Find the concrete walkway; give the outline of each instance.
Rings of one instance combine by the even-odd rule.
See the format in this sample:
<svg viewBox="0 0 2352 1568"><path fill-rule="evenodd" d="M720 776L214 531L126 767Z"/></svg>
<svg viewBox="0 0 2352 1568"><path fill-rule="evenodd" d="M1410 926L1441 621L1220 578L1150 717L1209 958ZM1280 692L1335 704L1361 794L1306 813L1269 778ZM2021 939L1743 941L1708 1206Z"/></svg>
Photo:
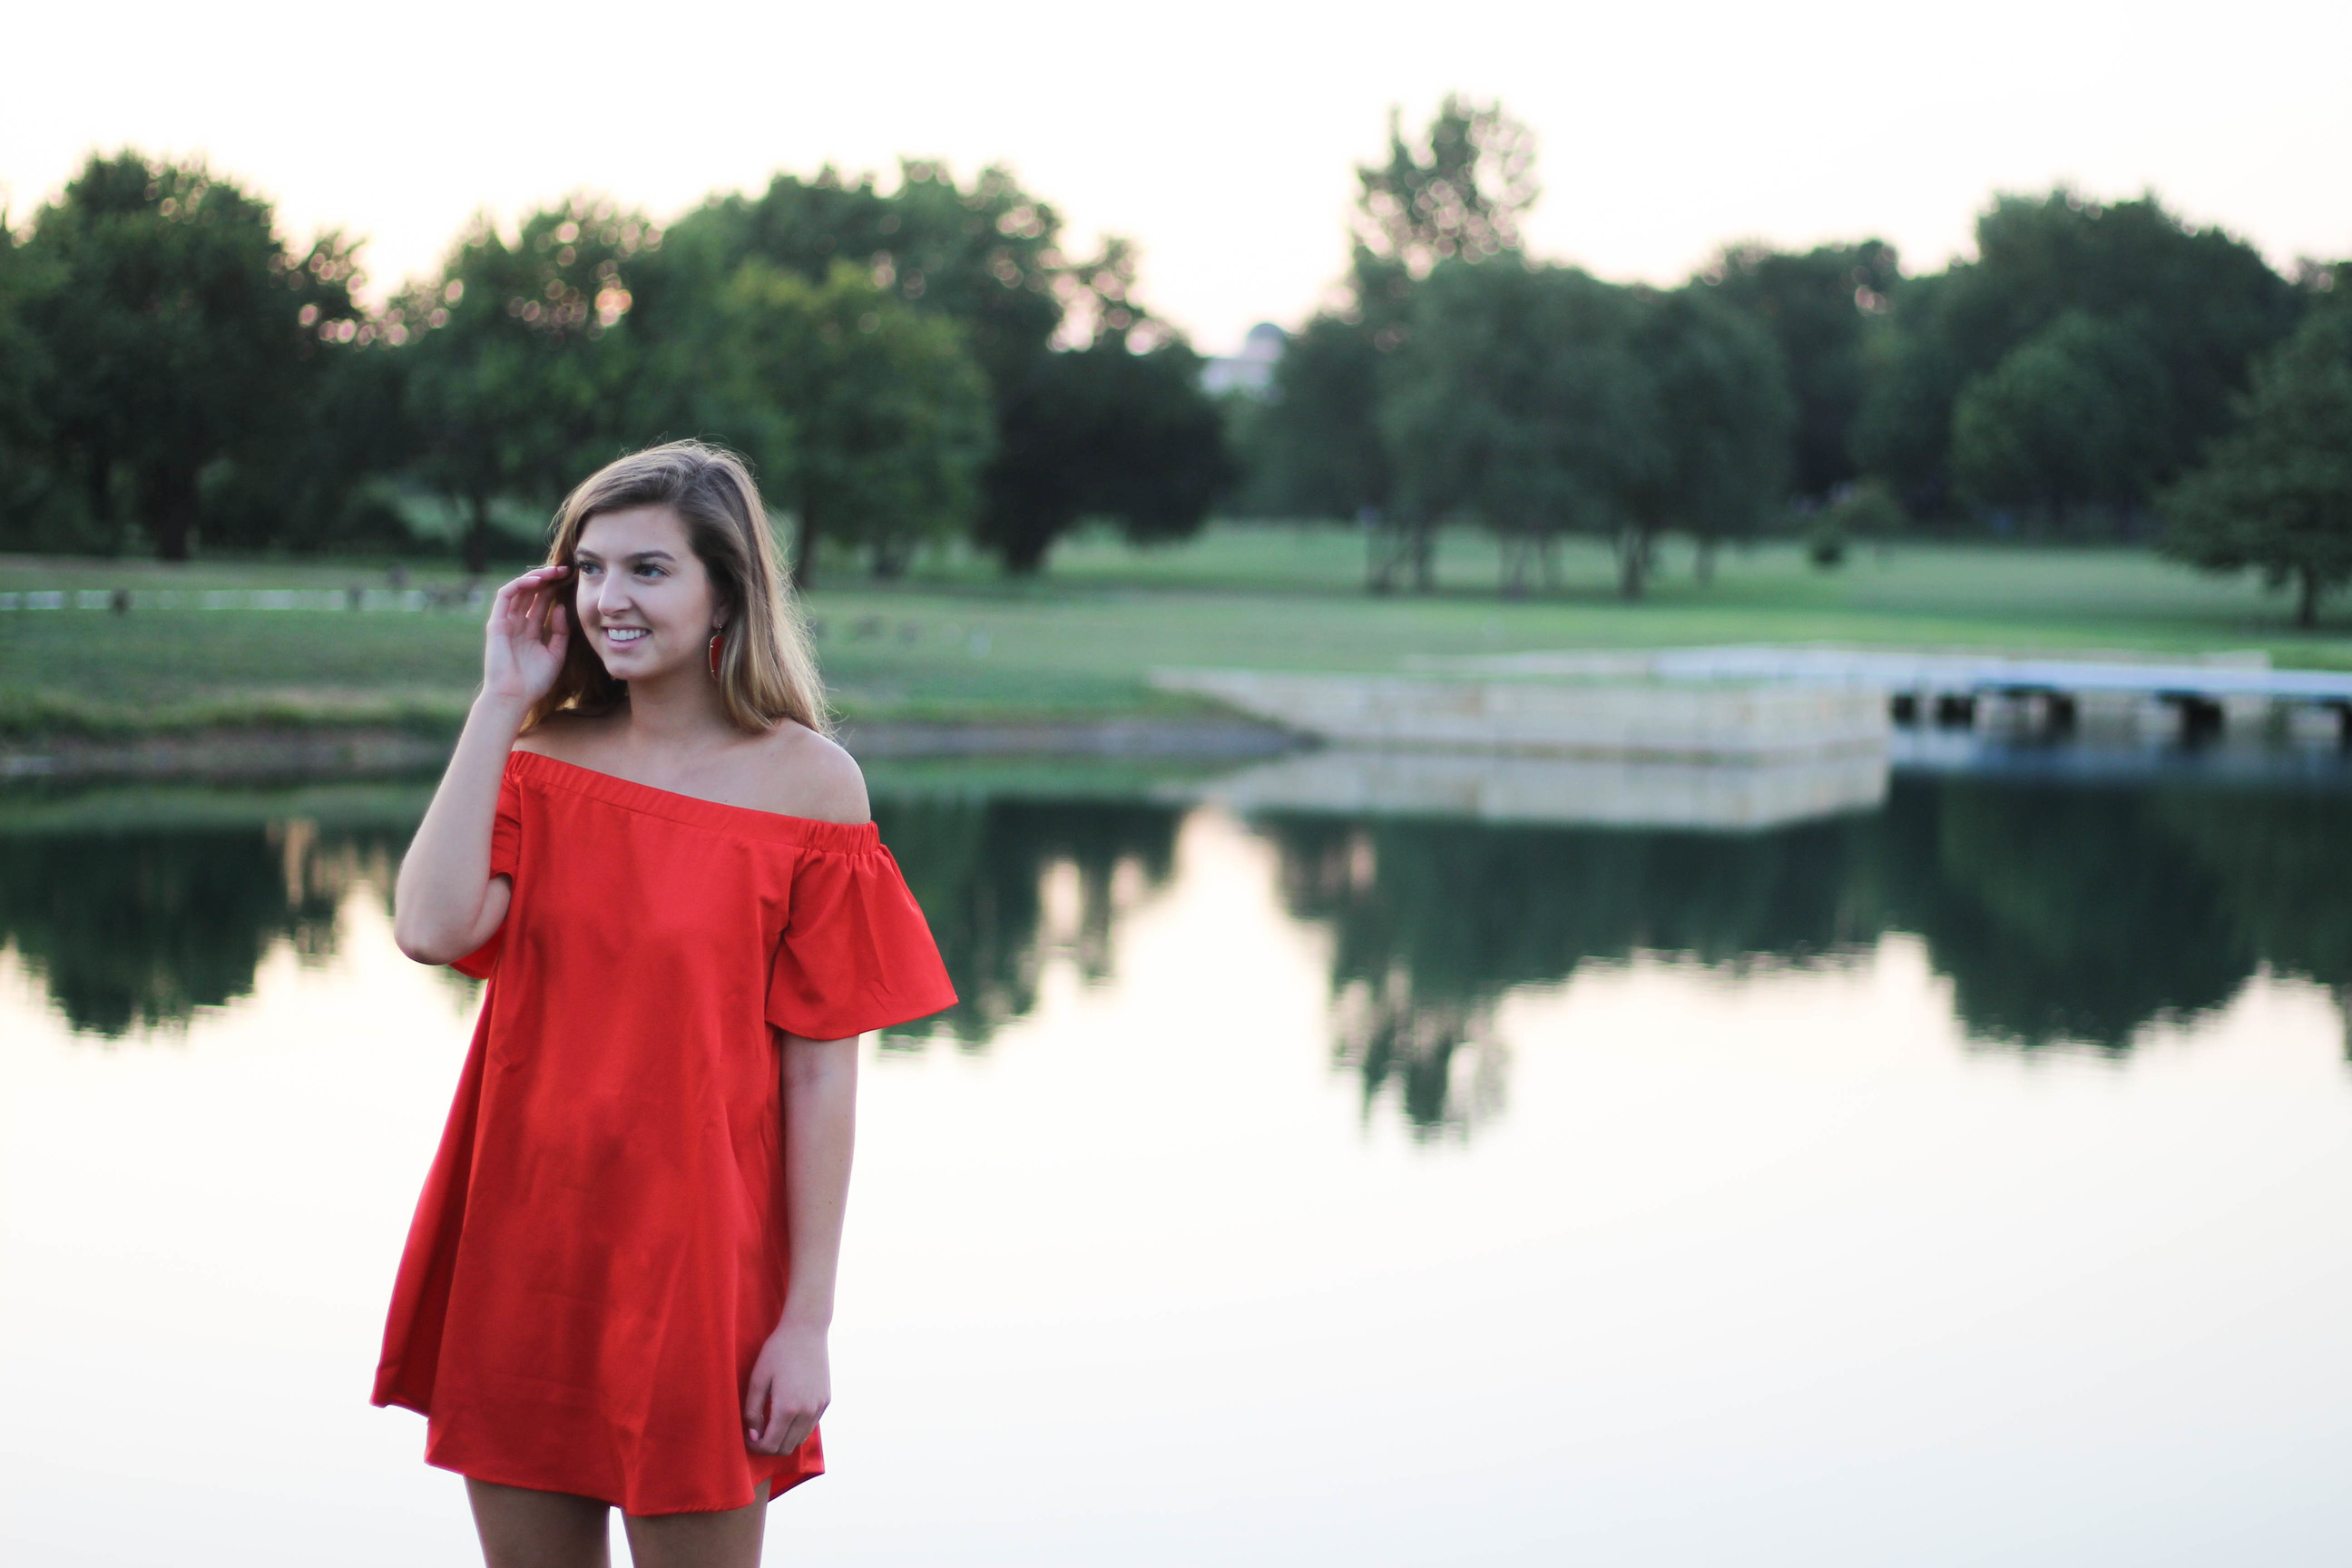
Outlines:
<svg viewBox="0 0 2352 1568"><path fill-rule="evenodd" d="M1454 675L1535 678L1811 682L1870 686L1887 692L1942 695L2115 694L2165 700L2198 699L2216 702L2246 698L2341 707L2352 704L2352 673L2273 668L2261 653L2226 654L2198 662L2163 662L2102 657L2082 658L1758 645L1668 648L1638 654L1543 653L1418 662L1416 667Z"/></svg>

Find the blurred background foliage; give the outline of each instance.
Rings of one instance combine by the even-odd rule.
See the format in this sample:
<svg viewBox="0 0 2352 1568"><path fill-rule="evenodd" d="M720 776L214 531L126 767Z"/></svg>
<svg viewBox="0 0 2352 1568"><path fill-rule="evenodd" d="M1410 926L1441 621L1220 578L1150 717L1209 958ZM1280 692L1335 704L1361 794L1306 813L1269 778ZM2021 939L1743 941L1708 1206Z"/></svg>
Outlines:
<svg viewBox="0 0 2352 1568"><path fill-rule="evenodd" d="M1873 237L1795 251L1734 242L1677 288L1620 285L1524 253L1519 220L1538 194L1533 135L1497 105L1454 98L1416 134L1391 120L1387 156L1360 169L1346 269L1327 307L1291 331L1265 384L1204 391L1204 360L1142 301L1132 246L1070 255L1060 213L1000 166L961 181L938 163L904 160L893 188L828 168L710 199L667 223L587 195L460 235L439 271L370 302L352 241L288 239L267 203L200 163L95 155L57 200L0 230L0 549L186 559L194 552L455 552L471 570L535 551L536 520L598 462L651 441L691 434L734 444L756 459L805 581L825 558L892 577L940 543L963 541L1026 575L1077 529L1105 524L1138 545L1189 536L1211 515L1329 521L1363 531L1370 588L1428 590L1437 531L1467 525L1496 539L1506 593L1548 584L1564 537L1606 541L1625 596L1641 597L1665 534L1696 540L1704 575L1717 543L1784 530L1832 568L1853 540L1902 533L2154 542L2189 563L2295 585L2302 619L2352 571L2352 335L2337 266L2304 263L2290 279L2239 237L2189 224L2151 196L2104 204L2069 190L1998 197L1979 218L1974 257L1913 277Z"/></svg>

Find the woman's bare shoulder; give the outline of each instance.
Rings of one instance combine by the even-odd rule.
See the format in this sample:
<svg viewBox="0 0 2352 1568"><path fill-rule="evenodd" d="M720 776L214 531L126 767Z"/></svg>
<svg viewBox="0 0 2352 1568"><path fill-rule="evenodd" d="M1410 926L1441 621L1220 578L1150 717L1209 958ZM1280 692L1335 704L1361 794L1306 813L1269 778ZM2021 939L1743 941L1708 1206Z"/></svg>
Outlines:
<svg viewBox="0 0 2352 1568"><path fill-rule="evenodd" d="M870 806L862 771L850 754L835 742L801 724L786 721L761 741L760 807L783 815L854 826L870 820Z"/></svg>

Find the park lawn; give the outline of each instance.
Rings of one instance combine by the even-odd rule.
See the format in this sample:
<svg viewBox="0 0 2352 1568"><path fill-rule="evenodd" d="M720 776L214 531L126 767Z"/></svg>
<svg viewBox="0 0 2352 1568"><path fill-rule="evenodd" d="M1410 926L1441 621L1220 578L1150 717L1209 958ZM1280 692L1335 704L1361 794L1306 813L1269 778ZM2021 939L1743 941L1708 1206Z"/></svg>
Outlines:
<svg viewBox="0 0 2352 1568"><path fill-rule="evenodd" d="M2309 634L2293 627L2285 601L2247 578L2210 579L2133 550L1919 543L1859 552L1840 570L1815 569L1788 542L1722 551L1713 582L1696 582L1687 548L1671 548L1649 597L1633 605L1617 599L1607 550L1580 541L1562 551L1563 587L1511 600L1499 596L1495 548L1474 533L1446 537L1433 595L1367 595L1360 538L1345 528L1221 525L1192 542L1140 552L1096 535L1060 549L1041 580L1009 583L962 553L928 562L904 580L879 584L839 559L808 599L825 672L847 719L1051 719L1200 712L1198 700L1151 690L1149 671L1172 666L1384 671L1417 656L1761 642L2187 655L2258 648L2281 666L2352 668L2352 616L2339 611ZM447 728L461 717L479 668L479 612L457 607L416 612L184 609L0 611L0 727L19 734L54 731L134 731L222 724L364 722ZM176 568L148 562L0 557L0 590L383 586L387 561L205 561ZM454 586L461 579L448 562L407 563L415 586Z"/></svg>

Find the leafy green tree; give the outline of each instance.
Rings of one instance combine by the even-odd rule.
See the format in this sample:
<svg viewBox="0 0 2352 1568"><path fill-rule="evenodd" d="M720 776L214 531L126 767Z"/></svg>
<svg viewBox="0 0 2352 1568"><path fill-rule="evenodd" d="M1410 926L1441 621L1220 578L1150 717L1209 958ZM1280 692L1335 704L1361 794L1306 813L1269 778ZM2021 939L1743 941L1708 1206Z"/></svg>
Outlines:
<svg viewBox="0 0 2352 1568"><path fill-rule="evenodd" d="M1830 501L1804 515L1802 538L1807 557L1815 566L1830 570L1843 564L1849 547L1860 541L1871 541L1882 548L1909 527L1909 520L1900 503L1881 481L1866 479L1842 486Z"/></svg>
<svg viewBox="0 0 2352 1568"><path fill-rule="evenodd" d="M1479 104L1449 94L1422 139L1407 142L1392 110L1387 160L1358 167L1359 200L1351 223L1352 252L1345 306L1316 314L1294 338L1276 371L1271 401L1250 425L1248 495L1255 510L1294 516L1355 517L1370 523L1369 576L1374 592L1388 591L1402 576L1424 591L1433 586L1433 521L1396 492L1378 407L1382 363L1405 342L1418 282L1442 261L1476 262L1518 251L1521 217L1536 197L1533 135L1497 104Z"/></svg>
<svg viewBox="0 0 2352 1568"><path fill-rule="evenodd" d="M866 270L877 287L919 310L946 316L961 325L967 348L996 385L1018 378L1061 329L1067 299L1079 289L1060 244L1060 216L1051 205L1024 189L1006 168L991 165L963 186L938 162L903 160L898 189L885 195L868 175L851 183L829 166L810 179L779 173L761 195L716 196L667 228L659 253L631 272L637 297L631 329L658 335L691 335L690 317L722 291L743 261L757 258L821 286L843 262Z"/></svg>
<svg viewBox="0 0 2352 1568"><path fill-rule="evenodd" d="M1851 450L1853 428L1876 364L1874 351L1888 331L1886 313L1902 279L1895 248L1875 238L1853 244L1818 247L1801 255L1754 245L1727 246L1697 281L1762 325L1779 347L1796 410L1790 477L1796 494L1821 500L1858 474Z"/></svg>
<svg viewBox="0 0 2352 1568"><path fill-rule="evenodd" d="M54 448L79 480L92 525L102 531L118 513L117 489L127 488L132 512L163 559L187 559L197 530L205 479L226 465L255 461L304 419L330 354L358 338L362 324L350 293L357 271L353 246L331 234L298 253L278 236L270 206L196 163L170 163L129 153L89 159L58 203L38 212L25 248L38 285L21 307L23 325L42 342L39 392Z"/></svg>
<svg viewBox="0 0 2352 1568"><path fill-rule="evenodd" d="M2168 553L2211 571L2257 569L2273 586L2295 583L2297 625L2313 626L2322 594L2352 579L2352 307L2316 308L2295 335L2259 363L2251 393L2240 403L2240 427L2215 443L2204 466L2178 481L2162 500L2167 526L2161 545Z"/></svg>
<svg viewBox="0 0 2352 1568"><path fill-rule="evenodd" d="M0 213L0 541L14 548L88 547L100 542L83 535L74 496L61 492L60 477L52 456L48 421L43 411L42 386L51 374L45 346L26 316L37 285L36 267L5 215Z"/></svg>
<svg viewBox="0 0 2352 1568"><path fill-rule="evenodd" d="M285 427L257 453L206 477L204 537L236 548L305 551L413 548L416 542L398 503L398 475L415 455L404 397L404 360L383 341L377 322L372 339L337 348L322 368L304 416Z"/></svg>
<svg viewBox="0 0 2352 1568"><path fill-rule="evenodd" d="M1618 548L1621 591L1630 599L1644 593L1661 533L1682 529L1706 545L1755 529L1779 501L1791 414L1777 349L1760 327L1701 289L1660 295L1603 284L1573 268L1452 263L1440 267L1420 289L1407 337L1382 383L1382 423L1401 512L1433 522L1454 517L1485 524L1503 541L1506 592L1524 591L1531 565L1550 573L1551 549L1560 532L1580 530L1612 539Z"/></svg>
<svg viewBox="0 0 2352 1568"><path fill-rule="evenodd" d="M1377 427L1377 382L1382 355L1357 325L1320 313L1288 339L1273 372L1273 393L1252 428L1251 456L1269 513L1298 517L1346 517L1388 490L1387 461Z"/></svg>
<svg viewBox="0 0 2352 1568"><path fill-rule="evenodd" d="M999 426L1001 444L975 538L1016 574L1037 571L1055 541L1087 518L1115 520L1129 542L1143 544L1187 537L1201 528L1213 501L1233 479L1219 409L1200 390L1201 360L1181 339L1171 338L1142 353L1130 348L1123 332L1110 332L1085 349L1039 356L1023 380L1007 390Z"/></svg>
<svg viewBox="0 0 2352 1568"><path fill-rule="evenodd" d="M1290 336L1275 367L1272 395L1239 403L1235 452L1245 479L1235 507L1242 515L1294 518L1349 518L1386 501L1391 481L1378 424L1378 384L1382 356L1362 327L1327 313L1313 316L1303 330Z"/></svg>
<svg viewBox="0 0 2352 1568"><path fill-rule="evenodd" d="M2162 369L2170 397L2152 479L2160 484L2231 423L2231 397L2244 387L2252 358L2292 331L2301 310L2296 290L2250 246L2217 228L2192 228L2150 196L2102 205L2062 187L2042 197L2001 196L1977 222L1977 258L1934 278L1909 280L1895 296L1893 317L1899 340L1856 425L1856 453L1865 468L1893 482L1914 511L1943 513L1955 498L1952 450L1955 408L1971 381L1993 372L2012 351L2075 311L2135 331Z"/></svg>
<svg viewBox="0 0 2352 1568"><path fill-rule="evenodd" d="M1534 140L1530 131L1495 103L1481 104L1449 93L1418 146L1402 135L1399 110L1390 112L1388 161L1357 168L1360 200L1353 225L1359 247L1383 260L1402 263L1414 278L1425 277L1439 262L1457 258L1475 262L1521 249L1519 219L1539 194L1534 176Z"/></svg>
<svg viewBox="0 0 2352 1568"><path fill-rule="evenodd" d="M2058 523L2091 512L2116 515L2132 509L2167 463L2171 400L2167 372L2135 328L2072 310L2021 342L1991 371L1969 382L1954 405L1950 465L1960 499L1985 508L2015 508Z"/></svg>
<svg viewBox="0 0 2352 1568"><path fill-rule="evenodd" d="M1619 534L1620 590L1628 598L1641 597L1654 566L1655 541L1667 529L1685 531L1698 542L1701 575L1711 575L1714 551L1721 540L1753 535L1782 500L1795 407L1787 391L1781 355L1769 334L1749 317L1700 288L1688 288L1650 299L1634 351L1655 390L1654 461L1640 471Z"/></svg>
<svg viewBox="0 0 2352 1568"><path fill-rule="evenodd" d="M968 527L977 502L979 476L993 438L985 376L966 353L955 321L915 310L852 264L841 263L817 286L756 258L740 266L722 301L706 363L727 408L719 429L756 458L771 500L793 510L799 529L793 567L803 587L814 581L822 540L829 539L866 550L878 574L896 575L920 544L951 536Z"/></svg>
<svg viewBox="0 0 2352 1568"><path fill-rule="evenodd" d="M415 472L462 508L467 520L461 548L468 571L485 571L491 544L493 503L509 499L550 504L591 467L652 437L625 424L635 365L627 345L608 334L631 312L631 268L662 242L658 227L606 202L575 198L526 216L511 241L488 219L478 219L452 252L437 279L405 290L387 313L385 330L404 342L404 405L418 451Z"/></svg>
<svg viewBox="0 0 2352 1568"><path fill-rule="evenodd" d="M1430 525L1451 520L1475 521L1504 542L1506 592L1523 591L1534 564L1549 572L1552 544L1568 529L1613 534L1634 525L1635 501L1666 461L1658 386L1639 352L1646 308L1633 291L1601 282L1574 268L1528 266L1514 261L1478 266L1455 261L1437 268L1418 292L1406 340L1384 367L1380 414L1400 512Z"/></svg>
<svg viewBox="0 0 2352 1568"><path fill-rule="evenodd" d="M1953 496L1948 460L1954 405L1970 372L1956 346L1922 325L1935 318L1934 300L1948 289L1952 278L1948 272L1906 280L1893 330L1872 345L1873 370L1851 430L1850 446L1857 468L1894 490L1909 510L1929 516L1948 510Z"/></svg>
<svg viewBox="0 0 2352 1568"><path fill-rule="evenodd" d="M1136 300L1134 254L1116 240L1094 259L1074 259L1060 248L1060 216L996 166L961 186L940 163L906 161L898 190L882 194L869 176L851 183L828 167L811 181L780 174L760 198L719 197L672 226L658 265L647 270L632 331L647 343L701 341L691 319L745 260L754 258L821 284L845 261L909 310L951 320L986 377L995 427L992 457L982 468L976 538L1015 572L1036 571L1054 542L1083 515L1115 515L1135 540L1197 529L1228 474L1221 417L1197 384L1198 360ZM1057 352L1054 340L1076 332L1092 346ZM1108 347L1141 350L1129 366L1108 357Z"/></svg>

